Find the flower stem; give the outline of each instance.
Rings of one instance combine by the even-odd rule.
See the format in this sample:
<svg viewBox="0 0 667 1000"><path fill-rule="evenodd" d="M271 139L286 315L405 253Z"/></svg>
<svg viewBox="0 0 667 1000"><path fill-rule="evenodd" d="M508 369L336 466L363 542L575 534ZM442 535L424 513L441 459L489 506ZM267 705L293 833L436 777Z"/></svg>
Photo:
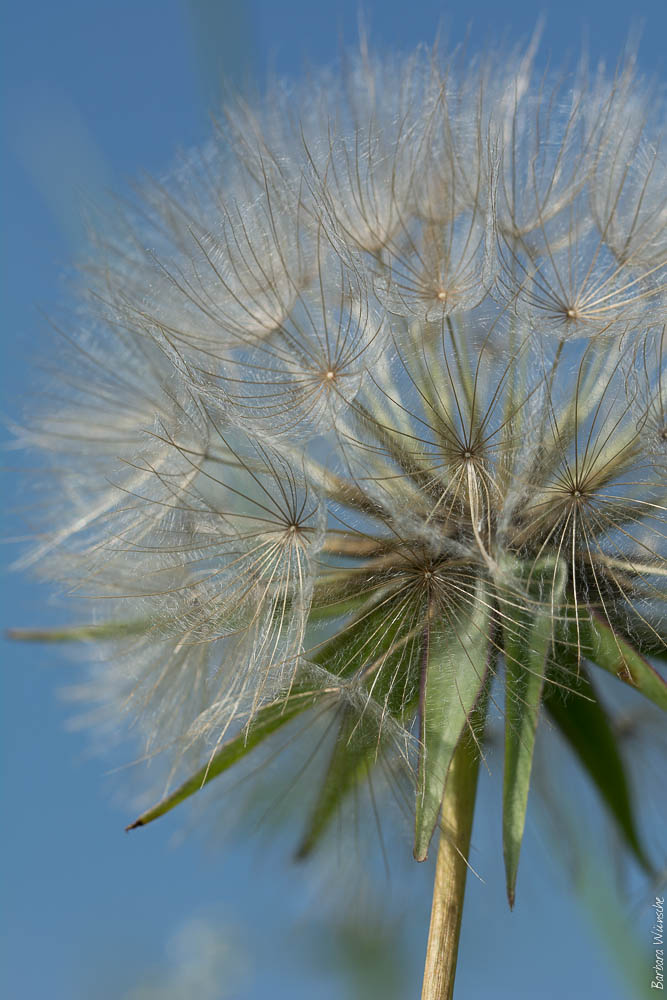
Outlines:
<svg viewBox="0 0 667 1000"><path fill-rule="evenodd" d="M467 872L467 861L473 821L479 765L479 751L472 739L463 738L456 751L447 778L441 813L441 828L434 884L431 917L423 981L422 1000L451 1000L453 993Z"/></svg>

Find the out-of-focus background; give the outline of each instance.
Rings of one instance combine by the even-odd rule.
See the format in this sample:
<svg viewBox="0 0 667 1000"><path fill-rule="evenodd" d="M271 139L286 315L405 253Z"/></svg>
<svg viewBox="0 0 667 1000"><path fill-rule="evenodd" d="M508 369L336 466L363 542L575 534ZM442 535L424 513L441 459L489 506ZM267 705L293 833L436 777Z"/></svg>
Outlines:
<svg viewBox="0 0 667 1000"><path fill-rule="evenodd" d="M2 692L2 996L15 1000L254 1000L267 997L295 1000L404 1000L418 996L430 903L431 867L411 862L408 830L391 849L390 876L355 874L335 893L336 875L291 863L289 830L259 840L251 830L246 836L181 835L187 824L176 814L128 837L122 832L135 807L119 793L132 752L95 755L89 734L67 724L75 712L59 693L81 676L61 648L2 643ZM143 171L160 175L178 152L206 139L224 87L261 88L269 72L298 77L309 66L330 63L359 36L358 0L314 4L313 0L57 0L3 3L2 351L2 415L11 419L30 407L34 371L52 345L44 315L68 298L62 281L70 261L85 251L82 205L103 204ZM554 815L547 807L558 786L532 797L514 913L506 910L500 846L499 756L491 753L474 835L472 863L481 878L469 877L457 997L623 999L649 994L653 890L631 869L619 874L594 799L576 786L564 748L547 739L541 750L557 785L573 790L570 811ZM540 10L526 0L472 0L448 7L433 0L367 0L362 12L372 46L408 50L441 32L442 46L467 41L472 51L497 40L529 41ZM630 33L639 29L641 70L665 82L666 0L563 0L546 6L540 62L576 61L581 46L613 68ZM43 588L21 576L4 573L0 626L57 625L66 615ZM19 553L19 520L10 508L29 503L29 489L20 486L21 454L4 452L5 563ZM646 786L659 772L649 729L642 744L632 743L636 767ZM239 806L232 795L220 810L232 814ZM660 829L648 830L649 839L660 844Z"/></svg>

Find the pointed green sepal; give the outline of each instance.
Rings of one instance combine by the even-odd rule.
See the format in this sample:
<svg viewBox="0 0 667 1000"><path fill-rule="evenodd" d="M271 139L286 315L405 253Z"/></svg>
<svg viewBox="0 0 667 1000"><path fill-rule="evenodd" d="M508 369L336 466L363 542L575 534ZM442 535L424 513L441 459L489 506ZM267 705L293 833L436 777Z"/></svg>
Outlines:
<svg viewBox="0 0 667 1000"><path fill-rule="evenodd" d="M138 817L126 830L130 830L146 825L170 811L234 765L275 732L314 704L322 695L318 692L294 685L287 696L260 708L255 714L250 724L224 743L215 753L207 764L199 769L176 789Z"/></svg>
<svg viewBox="0 0 667 1000"><path fill-rule="evenodd" d="M503 621L503 638L506 666L505 711L505 742L503 796L503 852L509 905L513 908L521 844L524 831L537 725L547 663L553 641L555 624L561 611L567 579L567 565L562 561L545 560L540 566L531 569L528 599L524 611L513 607L511 617ZM518 591L523 581L516 581Z"/></svg>
<svg viewBox="0 0 667 1000"><path fill-rule="evenodd" d="M464 731L469 728L472 715L487 678L490 643L490 599L487 585L480 580L470 598L471 608L464 614L460 614L456 624L431 619L426 627L423 646L422 687L420 702L420 749L418 769L414 856L419 861L425 860L438 819L448 772L454 753Z"/></svg>
<svg viewBox="0 0 667 1000"><path fill-rule="evenodd" d="M630 641L614 630L606 620L597 613L592 612L589 617L583 617L579 624L581 651L584 656L622 681L635 689L667 712L667 682L635 648ZM576 628L573 624L574 639L576 643Z"/></svg>

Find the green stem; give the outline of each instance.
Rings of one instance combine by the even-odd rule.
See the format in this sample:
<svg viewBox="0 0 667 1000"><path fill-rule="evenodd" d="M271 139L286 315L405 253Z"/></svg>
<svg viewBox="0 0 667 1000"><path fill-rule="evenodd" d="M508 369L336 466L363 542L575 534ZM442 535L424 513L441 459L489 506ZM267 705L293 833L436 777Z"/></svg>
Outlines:
<svg viewBox="0 0 667 1000"><path fill-rule="evenodd" d="M479 751L472 739L464 737L455 752L447 779L441 813L441 829L435 875L430 925L421 1000L451 1000L453 993L467 872L467 861L473 821L479 765Z"/></svg>

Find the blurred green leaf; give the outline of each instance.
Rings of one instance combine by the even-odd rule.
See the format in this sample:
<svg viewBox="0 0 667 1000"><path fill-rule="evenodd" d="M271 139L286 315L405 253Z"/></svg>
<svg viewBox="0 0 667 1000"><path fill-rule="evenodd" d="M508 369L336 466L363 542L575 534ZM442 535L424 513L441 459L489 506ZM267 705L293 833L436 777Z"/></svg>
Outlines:
<svg viewBox="0 0 667 1000"><path fill-rule="evenodd" d="M44 629L11 629L6 633L9 639L21 641L48 642L75 642L89 640L97 641L107 639L115 639L148 632L152 626L152 622L148 620L122 622L109 622L101 624L56 627Z"/></svg>
<svg viewBox="0 0 667 1000"><path fill-rule="evenodd" d="M419 689L419 669L422 635L411 630L404 597L391 595L384 587L366 608L345 624L337 634L324 644L313 660L330 674L342 677L366 677L369 701L365 709L356 710L346 705L327 770L307 828L297 852L298 857L305 857L313 850L347 793L366 777L381 751L383 721L376 714L388 711L395 719L411 718L417 706Z"/></svg>
<svg viewBox="0 0 667 1000"><path fill-rule="evenodd" d="M367 776L379 752L380 733L377 724L373 724L370 718L345 705L326 773L322 781L317 799L307 826L297 850L297 858L302 859L308 856L315 847L331 821L345 796Z"/></svg>
<svg viewBox="0 0 667 1000"><path fill-rule="evenodd" d="M552 719L574 752L580 763L597 788L624 840L642 867L650 873L652 868L640 840L624 764L618 748L617 739L584 666L576 663L576 648L569 647L571 675L569 683L573 693L565 699L559 687L548 685L545 689L544 702Z"/></svg>

